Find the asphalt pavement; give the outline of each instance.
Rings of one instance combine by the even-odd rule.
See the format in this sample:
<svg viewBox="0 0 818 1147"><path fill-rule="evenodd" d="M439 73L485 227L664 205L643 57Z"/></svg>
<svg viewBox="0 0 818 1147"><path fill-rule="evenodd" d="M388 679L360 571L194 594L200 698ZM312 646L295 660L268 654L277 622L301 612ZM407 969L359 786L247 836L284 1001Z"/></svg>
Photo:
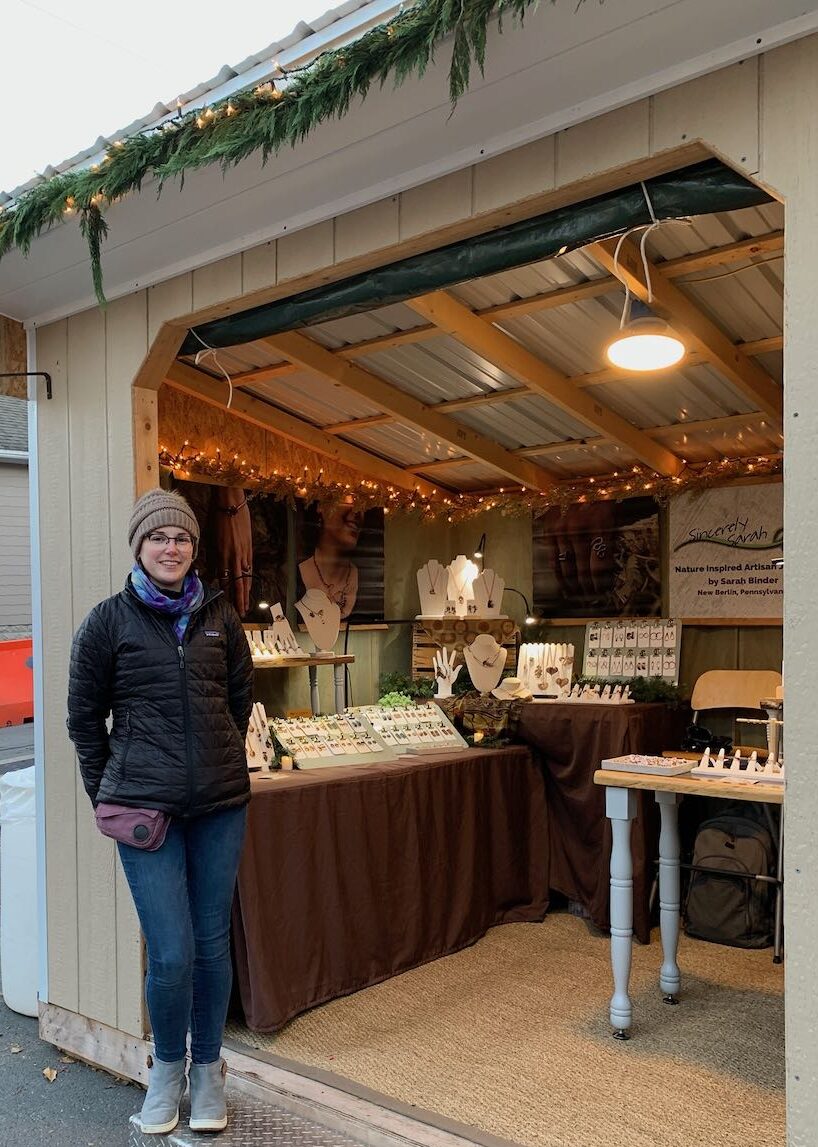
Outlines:
<svg viewBox="0 0 818 1147"><path fill-rule="evenodd" d="M57 1049L39 1039L37 1020L11 1011L0 997L0 1147L128 1147L128 1119L142 1104L144 1091L132 1084L119 1081L106 1073L65 1056ZM0 775L33 763L33 725L0 728Z"/></svg>

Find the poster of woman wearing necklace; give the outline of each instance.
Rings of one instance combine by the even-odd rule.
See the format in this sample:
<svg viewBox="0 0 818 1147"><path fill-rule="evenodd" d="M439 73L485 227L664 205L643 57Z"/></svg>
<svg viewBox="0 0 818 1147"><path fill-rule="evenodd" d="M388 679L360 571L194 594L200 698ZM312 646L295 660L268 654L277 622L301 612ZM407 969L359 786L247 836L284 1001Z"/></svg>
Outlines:
<svg viewBox="0 0 818 1147"><path fill-rule="evenodd" d="M313 503L306 506L299 504L297 510L297 538L299 594L309 589L321 590L340 607L342 621L354 614L356 618L377 620L383 617L384 555L383 509L372 509L364 512L350 503L336 506L323 506Z"/></svg>

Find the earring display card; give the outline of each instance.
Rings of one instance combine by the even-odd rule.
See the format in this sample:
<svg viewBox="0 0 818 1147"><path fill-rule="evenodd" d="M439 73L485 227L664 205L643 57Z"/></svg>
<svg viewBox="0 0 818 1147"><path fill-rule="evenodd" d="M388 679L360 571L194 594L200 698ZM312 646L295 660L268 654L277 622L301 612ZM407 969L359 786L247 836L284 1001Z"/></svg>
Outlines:
<svg viewBox="0 0 818 1147"><path fill-rule="evenodd" d="M390 749L399 754L425 752L440 752L448 749L468 747L466 742L436 704L396 708L387 708L380 706L364 706L349 711L361 716L371 727L374 735Z"/></svg>
<svg viewBox="0 0 818 1147"><path fill-rule="evenodd" d="M582 676L604 680L630 680L636 677L658 677L677 686L679 677L681 630L681 623L673 619L622 619L614 622L591 622L586 628Z"/></svg>
<svg viewBox="0 0 818 1147"><path fill-rule="evenodd" d="M274 718L270 723L270 728L285 754L291 756L299 769L310 769L344 765L395 762L396 750L387 746L358 712L351 710L343 714L320 717L294 719Z"/></svg>

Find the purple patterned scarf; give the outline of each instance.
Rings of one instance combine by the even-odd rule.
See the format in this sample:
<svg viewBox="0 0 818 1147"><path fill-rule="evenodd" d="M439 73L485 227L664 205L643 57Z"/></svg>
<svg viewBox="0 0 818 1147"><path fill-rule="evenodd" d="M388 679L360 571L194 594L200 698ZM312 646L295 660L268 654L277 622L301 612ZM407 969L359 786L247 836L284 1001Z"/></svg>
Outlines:
<svg viewBox="0 0 818 1147"><path fill-rule="evenodd" d="M133 566L130 577L133 589L145 604L161 613L172 615L174 631L180 644L183 642L185 632L192 612L200 606L204 598L204 586L194 571L189 572L185 577L181 595L177 597L170 597L162 593L158 587L149 577L142 567L138 563Z"/></svg>

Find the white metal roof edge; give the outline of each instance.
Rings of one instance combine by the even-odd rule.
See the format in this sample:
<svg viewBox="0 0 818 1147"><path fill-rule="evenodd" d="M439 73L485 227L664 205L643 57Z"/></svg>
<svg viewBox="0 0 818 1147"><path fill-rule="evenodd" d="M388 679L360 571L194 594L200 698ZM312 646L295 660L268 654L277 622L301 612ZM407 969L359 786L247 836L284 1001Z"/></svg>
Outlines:
<svg viewBox="0 0 818 1147"><path fill-rule="evenodd" d="M145 116L124 127L109 137L99 137L92 146L55 165L48 165L40 175L9 191L0 191L0 204L7 206L23 193L44 182L54 175L84 169L103 160L107 149L114 141L152 130L177 114L179 106L187 113L228 98L238 92L268 79L274 74L273 61L277 61L282 69L297 67L329 48L358 37L369 28L390 19L401 7L400 0L349 0L344 4L330 10L309 24L301 21L289 35L236 65L225 65L217 75L173 99L170 105L160 102Z"/></svg>
<svg viewBox="0 0 818 1147"><path fill-rule="evenodd" d="M742 37L624 85L480 141L374 183L359 187L355 192L305 211L279 218L269 227L238 235L227 242L213 245L181 260L166 263L136 280L123 281L107 293L110 301L304 228L365 206L467 167L706 74L789 43L818 31L818 8L817 4L812 10L748 36ZM79 296L23 320L27 329L42 326L95 306L97 300L89 288ZM384 10L400 7L385 0L376 0Z"/></svg>

